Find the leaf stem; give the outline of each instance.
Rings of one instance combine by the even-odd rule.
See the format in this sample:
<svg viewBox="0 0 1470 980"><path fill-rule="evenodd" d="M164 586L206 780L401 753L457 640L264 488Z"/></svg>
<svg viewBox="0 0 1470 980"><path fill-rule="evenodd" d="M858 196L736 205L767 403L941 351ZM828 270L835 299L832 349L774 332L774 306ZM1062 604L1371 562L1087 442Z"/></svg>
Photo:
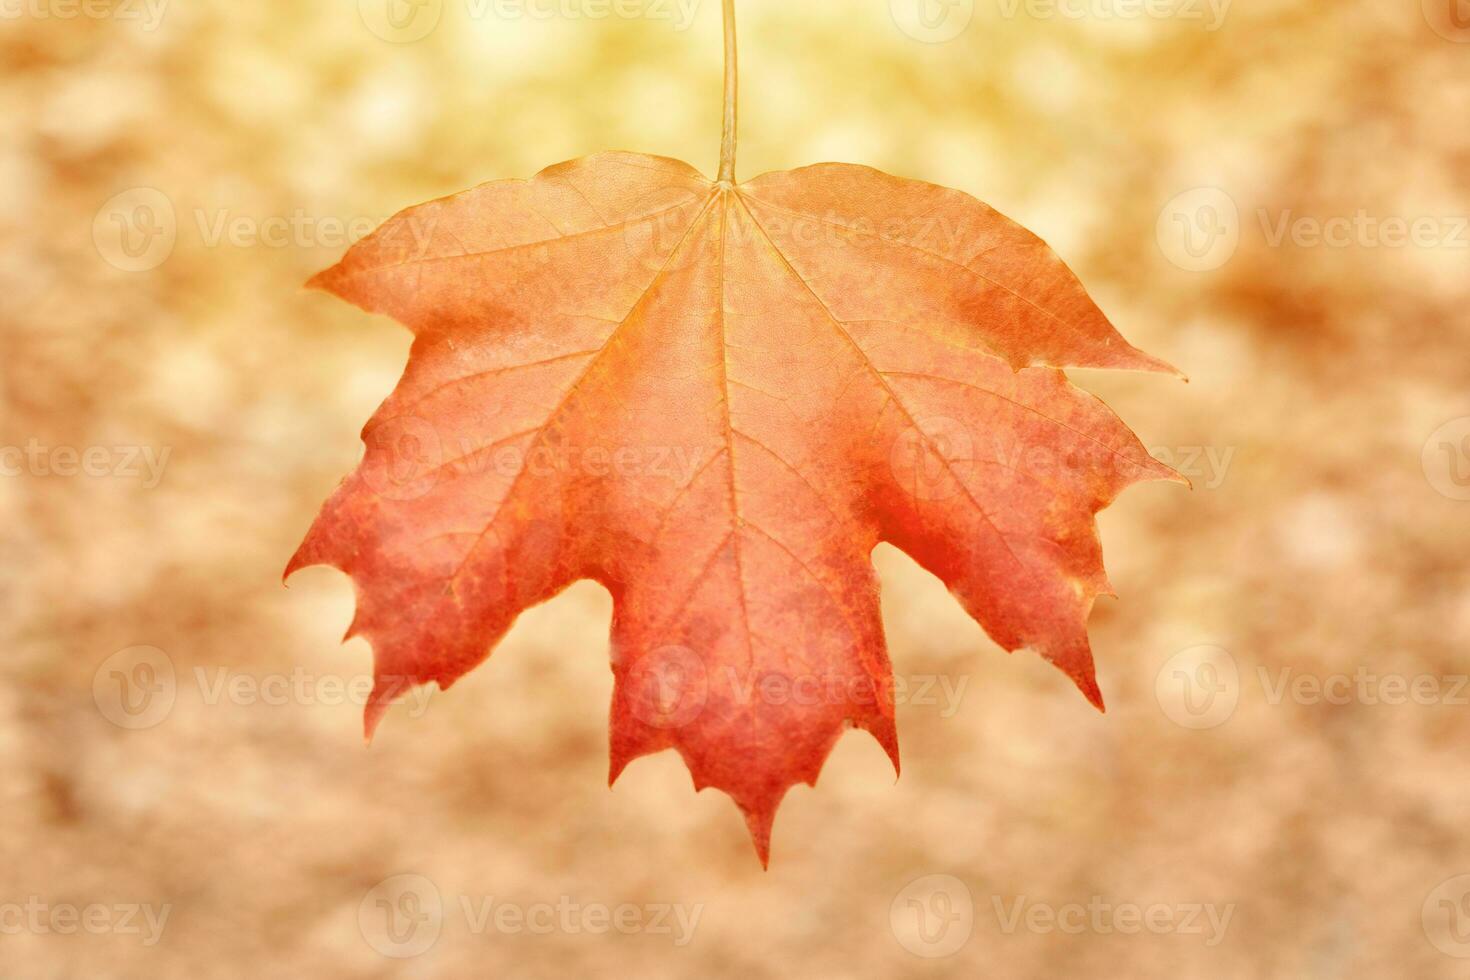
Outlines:
<svg viewBox="0 0 1470 980"><path fill-rule="evenodd" d="M725 54L723 126L718 180L723 183L734 184L738 112L738 66L734 0L723 0L723 11Z"/></svg>

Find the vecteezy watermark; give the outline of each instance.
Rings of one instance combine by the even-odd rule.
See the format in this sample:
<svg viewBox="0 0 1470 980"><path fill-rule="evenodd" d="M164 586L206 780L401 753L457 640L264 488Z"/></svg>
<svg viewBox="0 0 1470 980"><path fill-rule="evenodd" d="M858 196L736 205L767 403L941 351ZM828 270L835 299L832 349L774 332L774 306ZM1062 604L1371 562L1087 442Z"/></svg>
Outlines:
<svg viewBox="0 0 1470 980"><path fill-rule="evenodd" d="M895 938L904 949L918 957L936 959L953 955L967 943L973 932L975 916L973 898L968 886L959 878L946 874L932 874L910 881L894 898L890 907L890 926Z"/></svg>
<svg viewBox="0 0 1470 980"><path fill-rule="evenodd" d="M947 501L965 491L961 474L977 461L975 438L964 423L948 416L931 416L914 420L916 425L905 427L895 440L889 451L889 464L897 483L918 501Z"/></svg>
<svg viewBox="0 0 1470 980"><path fill-rule="evenodd" d="M908 246L960 260L961 256L973 253L973 241L989 234L973 216L959 218L927 208L908 214L875 217L860 210L825 208L799 210L750 198L745 201L748 220L731 221L723 231L728 250L774 248L786 255L801 254L815 250ZM621 227L626 254L652 272L681 270L700 258L702 250L689 241L689 230L710 207L709 199L682 185L652 189L635 201Z"/></svg>
<svg viewBox="0 0 1470 980"><path fill-rule="evenodd" d="M978 230L961 220L931 211L880 218L830 209L823 212L790 211L767 203L757 203L751 211L759 215L758 222L738 222L730 225L727 232L731 246L752 247L768 240L783 252L818 247L861 247L883 244L920 244L932 251L956 250L972 239Z"/></svg>
<svg viewBox="0 0 1470 980"><path fill-rule="evenodd" d="M1198 272L1218 269L1232 258L1239 246L1240 234L1239 210L1233 199L1222 189L1215 187L1202 187L1186 191L1172 198L1161 211L1156 223L1156 240L1162 253L1171 263L1184 270Z"/></svg>
<svg viewBox="0 0 1470 980"><path fill-rule="evenodd" d="M1255 215L1262 241L1267 248L1330 249L1470 249L1470 215L1375 215L1362 208L1346 214L1312 215L1299 213L1294 210L1258 208ZM1212 271L1225 265L1237 252L1244 231L1238 206L1231 196L1216 186L1191 189L1171 199L1161 211L1156 224L1156 239L1162 253L1172 264L1187 271Z"/></svg>
<svg viewBox="0 0 1470 980"><path fill-rule="evenodd" d="M374 702L374 691L404 692L399 700L412 718L423 717L437 689L413 684L411 678L378 677L367 675L318 675L299 667L285 673L249 674L222 667L195 667L183 685L171 657L154 646L132 646L110 655L93 674L93 697L100 714L115 725L131 730L146 730L166 722L183 691L191 691L205 707L262 705L270 707L355 705L362 708Z"/></svg>
<svg viewBox="0 0 1470 980"><path fill-rule="evenodd" d="M998 930L1004 936L1026 931L1033 934L1172 935L1199 937L1210 949L1223 942L1236 909L1235 903L1224 904L1196 902L1178 903L1117 901L1095 894L1084 901L1059 902L1037 901L1025 895L1009 896L992 895L988 904ZM973 933L979 915L967 883L951 875L934 873L911 881L895 897L890 908L890 926L900 945L914 955L927 958L949 957L963 948Z"/></svg>
<svg viewBox="0 0 1470 980"><path fill-rule="evenodd" d="M993 461L1006 469L1027 473L1039 478L1051 478L1070 471L1074 474L1100 475L1118 471L1125 475L1136 475L1140 464L1101 442L1082 443L1062 451L1043 445L1029 445L995 435ZM1148 455L1193 482L1198 489L1215 490L1224 484L1236 455L1236 446L1195 445L1191 446L1147 446Z"/></svg>
<svg viewBox="0 0 1470 980"><path fill-rule="evenodd" d="M38 896L31 895L23 902L0 902L0 935L44 934L71 935L77 934L139 936L144 947L153 947L160 941L172 910L172 904L128 903L93 903L82 905L49 902Z"/></svg>
<svg viewBox="0 0 1470 980"><path fill-rule="evenodd" d="M1270 673L1265 667L1257 667L1257 677L1267 704L1275 706L1287 701L1300 705L1326 705L1342 706L1352 704L1371 706L1431 705L1470 706L1470 675L1452 675L1379 673L1360 665L1353 672L1322 675L1299 673L1289 666Z"/></svg>
<svg viewBox="0 0 1470 980"><path fill-rule="evenodd" d="M160 724L172 711L177 694L177 678L173 662L164 651L155 647L139 645L119 650L101 663L94 673L92 686L94 701L103 717L117 726L132 730L148 729Z"/></svg>
<svg viewBox="0 0 1470 980"><path fill-rule="evenodd" d="M235 705L261 705L279 707L291 705L328 707L346 705L365 707L372 703L374 690L403 691L399 701L410 718L423 718L437 689L430 685L416 685L412 678L384 675L378 678L365 674L350 676L314 674L298 667L286 673L251 674L238 672L222 667L195 667L192 678L204 704L211 707L224 703Z"/></svg>
<svg viewBox="0 0 1470 980"><path fill-rule="evenodd" d="M498 20L597 20L616 19L667 22L678 32L686 31L693 25L701 0L457 0L463 7L465 16L471 21ZM358 10L363 24L374 36L391 43L406 44L424 39L436 30L444 18L445 0L358 0Z"/></svg>
<svg viewBox="0 0 1470 980"><path fill-rule="evenodd" d="M175 248L178 231L176 214L172 201L157 188L139 187L124 191L109 199L98 211L94 218L92 232L95 247L104 260L117 269L127 272L143 272L157 268L169 258Z"/></svg>
<svg viewBox="0 0 1470 980"><path fill-rule="evenodd" d="M405 44L422 40L436 29L443 15L444 0L358 0L358 11L363 24L375 36L391 43Z"/></svg>
<svg viewBox="0 0 1470 980"><path fill-rule="evenodd" d="M1470 958L1470 874L1462 874L1446 880L1434 888L1425 899L1421 911L1421 921L1426 936L1432 945L1447 956L1463 959Z"/></svg>
<svg viewBox="0 0 1470 980"><path fill-rule="evenodd" d="M449 924L472 935L605 935L611 933L663 937L680 949L692 942L704 909L703 904L585 902L564 894L548 901L512 901L490 895L459 895L447 904L435 883L421 874L397 874L378 883L365 894L358 907L358 926L363 938L378 954L403 960L428 953Z"/></svg>
<svg viewBox="0 0 1470 980"><path fill-rule="evenodd" d="M1425 477L1433 489L1451 500L1470 501L1470 415L1449 421L1437 429L1425 443L1422 453L1422 464Z"/></svg>
<svg viewBox="0 0 1470 980"><path fill-rule="evenodd" d="M299 208L288 215L255 216L235 213L228 209L195 209L193 214L200 242L209 249L225 245L236 248L262 247L275 249L324 247L338 249L350 246L365 237L383 222L378 218L366 216L341 217L331 216L314 216ZM409 215L404 223L420 257L427 254L435 219Z"/></svg>
<svg viewBox="0 0 1470 980"><path fill-rule="evenodd" d="M942 43L953 40L961 35L973 21L975 10L975 0L890 0L890 11L894 22L901 31L912 39L925 43Z"/></svg>
<svg viewBox="0 0 1470 980"><path fill-rule="evenodd" d="M667 22L677 32L687 31L693 24L702 0L464 0L471 19L525 20L600 20L613 19Z"/></svg>
<svg viewBox="0 0 1470 980"><path fill-rule="evenodd" d="M1456 43L1470 43L1470 0L1421 0L1421 8L1426 21L1434 32L1446 40Z"/></svg>
<svg viewBox="0 0 1470 980"><path fill-rule="evenodd" d="M1097 440L1078 440L1074 445L1061 447L1029 443L998 433L983 434L950 417L932 416L918 419L897 436L889 452L889 463L896 482L918 500L935 501L952 499L965 491L965 474L975 467L1022 473L1039 480L1053 480L1064 475L1086 479L1115 472L1135 477L1144 463ZM1234 446L1148 446L1147 455L1178 472L1202 489L1215 490L1223 485L1237 454Z"/></svg>
<svg viewBox="0 0 1470 980"><path fill-rule="evenodd" d="M362 479L374 493L386 499L402 501L418 499L430 493L442 480L495 474L511 480L525 473L538 478L577 475L598 478L653 478L686 487L715 449L707 446L642 445L573 445L538 439L535 432L515 433L508 437L478 439L463 433L452 439L441 437L439 428L426 418L403 414L377 423L365 435L367 451L361 470ZM420 398L419 405L451 388L447 386ZM594 357L593 350L575 356Z"/></svg>
<svg viewBox="0 0 1470 980"><path fill-rule="evenodd" d="M93 242L100 256L110 265L124 272L148 272L164 264L172 256L182 234L205 248L343 249L360 241L380 226L384 226L375 244L403 261L430 255L438 216L414 213L386 226L380 216L312 215L302 208L280 215L243 214L228 208L194 208L183 222L172 199L156 188L138 187L117 194L100 208L93 220Z"/></svg>
<svg viewBox="0 0 1470 980"><path fill-rule="evenodd" d="M807 707L821 705L878 705L890 703L896 706L935 708L939 718L950 719L957 713L971 678L967 675L954 676L945 674L896 675L890 679L876 680L865 675L823 675L806 672L792 674L770 671L742 674L730 665L723 665L717 674L723 674L725 689L733 692L736 703L744 705L790 706Z"/></svg>
<svg viewBox="0 0 1470 980"><path fill-rule="evenodd" d="M650 727L668 730L682 728L700 717L708 701L710 690L710 676L702 658L689 648L671 643L634 658L628 664L625 678L615 691L615 695L626 703L634 716ZM614 647L614 671L622 671L627 653Z"/></svg>
<svg viewBox="0 0 1470 980"><path fill-rule="evenodd" d="M1022 16L1035 20L1058 20L1109 22L1133 22L1145 20L1168 20L1188 23L1197 22L1208 32L1216 32L1223 26L1233 0L994 0L1000 18L1012 20ZM953 40L966 31L973 21L976 8L975 0L890 0L890 9L894 22L905 35L925 43L942 43Z"/></svg>
<svg viewBox="0 0 1470 980"><path fill-rule="evenodd" d="M1088 20L1102 22L1117 21L1166 20L1185 22L1199 22L1207 32L1216 32L1222 27L1233 0L997 0L1001 16L1006 19L1015 19L1019 14L1035 20L1063 19L1077 21Z"/></svg>
<svg viewBox="0 0 1470 980"><path fill-rule="evenodd" d="M142 30L152 32L160 26L171 0L0 0L0 21L25 19L46 20L74 20L82 18L93 20L110 20L137 24Z"/></svg>
<svg viewBox="0 0 1470 980"><path fill-rule="evenodd" d="M926 209L907 215L876 217L857 211L831 208L799 211L766 202L748 201L750 220L729 222L724 232L728 250L775 248L788 255L814 249L865 248L880 245L919 245L926 250L943 254L958 254L983 231L971 221ZM686 242L688 230L705 207L708 199L683 186L660 187L642 196L629 211L630 217L623 225L623 239L629 255L639 257L650 271L681 268L698 258L700 250L686 246L675 254L676 247Z"/></svg>
<svg viewBox="0 0 1470 980"><path fill-rule="evenodd" d="M853 706L908 706L937 709L938 716L948 720L958 712L971 677L942 674L901 675L883 680L856 674L762 671L743 672L727 664L711 672L697 653L682 645L667 645L653 650L631 661L621 679L618 695L634 716L653 728L678 729L700 718L714 688L722 704L774 707Z"/></svg>
<svg viewBox="0 0 1470 980"><path fill-rule="evenodd" d="M1288 665L1274 670L1261 665L1251 674L1243 675L1234 656L1222 646L1202 645L1185 649L1169 658L1156 675L1156 698L1164 714L1175 723L1190 729L1216 728L1231 719L1246 689L1245 679L1252 679L1262 704L1273 708L1287 703L1302 706L1338 706L1397 707L1406 705L1470 707L1470 675L1380 672L1361 664L1350 671L1321 674L1302 672Z"/></svg>
<svg viewBox="0 0 1470 980"><path fill-rule="evenodd" d="M1225 648L1212 645L1198 645L1180 651L1169 658L1157 672L1155 687L1156 700L1166 716L1180 726L1193 729L1211 729L1225 723L1233 715L1240 697L1239 669L1233 656Z"/></svg>
<svg viewBox="0 0 1470 980"><path fill-rule="evenodd" d="M1268 247L1278 248L1288 243L1299 248L1335 248L1395 249L1409 247L1425 249L1443 248L1461 250L1470 249L1470 217L1462 215L1448 216L1377 216L1361 208L1351 214L1325 216L1301 215L1288 208L1274 213L1260 208L1256 215Z"/></svg>
<svg viewBox="0 0 1470 980"><path fill-rule="evenodd" d="M1084 902L1055 903L1031 900L1025 895L1006 898L992 895L991 904L1001 932L1008 935L1021 931L1038 934L1061 933L1065 934L1134 935L1141 934L1199 936L1206 947L1213 948L1223 941L1236 909L1236 903L1221 905L1214 903L1115 902L1096 894Z"/></svg>
<svg viewBox="0 0 1470 980"><path fill-rule="evenodd" d="M1225 481L1235 457L1236 446L1187 446L1171 447L1157 446L1148 448L1150 455L1194 483L1198 489L1215 490L1222 486Z"/></svg>
<svg viewBox="0 0 1470 980"><path fill-rule="evenodd" d="M77 477L140 480L144 489L155 489L161 481L172 451L172 447L132 446L47 446L33 436L24 446L0 446L0 478L11 478L23 476L72 478Z"/></svg>

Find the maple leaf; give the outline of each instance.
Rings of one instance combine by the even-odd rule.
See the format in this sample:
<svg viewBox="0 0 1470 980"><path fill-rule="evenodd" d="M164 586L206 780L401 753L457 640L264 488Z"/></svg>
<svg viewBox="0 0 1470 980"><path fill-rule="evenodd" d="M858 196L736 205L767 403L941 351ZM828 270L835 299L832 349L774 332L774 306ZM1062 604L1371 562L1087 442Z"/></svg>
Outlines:
<svg viewBox="0 0 1470 980"><path fill-rule="evenodd" d="M1129 483L1173 476L1101 402L1069 384L1060 367L1173 370L1125 343L1058 257L1036 237L964 193L851 165L826 164L734 182L731 111L718 180L673 159L614 152L556 165L525 181L503 180L401 212L311 284L406 325L416 334L404 378L364 429L365 459L329 500L287 570L330 563L354 579L359 609L347 635L371 640L377 683L364 720L369 736L388 705L417 683L446 687L485 659L522 611L587 578L612 593L611 783L633 758L674 747L687 763L697 789L719 787L740 805L764 864L776 807L792 784L813 783L840 733L850 725L870 731L899 768L893 690L870 552L887 540L939 577L1002 648L1036 650L1102 708L1085 626L1096 596L1109 593L1093 518Z"/></svg>

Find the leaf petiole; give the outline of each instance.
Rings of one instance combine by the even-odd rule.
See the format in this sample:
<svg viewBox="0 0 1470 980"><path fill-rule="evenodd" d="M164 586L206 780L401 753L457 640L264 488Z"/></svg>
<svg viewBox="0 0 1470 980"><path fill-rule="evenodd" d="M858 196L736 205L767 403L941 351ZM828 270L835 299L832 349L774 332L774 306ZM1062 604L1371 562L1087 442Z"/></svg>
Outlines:
<svg viewBox="0 0 1470 980"><path fill-rule="evenodd" d="M738 112L738 76L736 30L734 0L723 0L723 11L725 54L723 127L720 162L718 177L720 183L733 185L735 181L735 165Z"/></svg>

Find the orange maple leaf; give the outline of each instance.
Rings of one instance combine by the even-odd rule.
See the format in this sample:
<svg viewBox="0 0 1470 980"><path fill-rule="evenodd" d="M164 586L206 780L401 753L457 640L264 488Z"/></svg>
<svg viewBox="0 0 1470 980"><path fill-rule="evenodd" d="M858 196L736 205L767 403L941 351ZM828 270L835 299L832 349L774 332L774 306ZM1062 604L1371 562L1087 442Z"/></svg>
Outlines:
<svg viewBox="0 0 1470 980"><path fill-rule="evenodd" d="M369 735L388 705L415 684L447 686L485 659L521 612L584 578L602 583L614 597L611 780L634 758L673 747L685 758L697 788L719 787L740 805L764 864L775 810L790 785L813 782L840 733L851 724L871 732L898 768L892 685L870 552L889 541L943 580L1000 646L1039 651L1101 708L1085 623L1107 585L1093 516L1133 481L1173 477L1102 403L1068 383L1062 366L1173 370L1125 343L1055 253L1033 235L964 193L851 165L827 164L734 182L731 95L720 178L709 180L681 161L616 152L553 166L527 181L498 181L399 213L311 284L409 326L416 336L404 378L364 429L365 459L330 499L287 570L330 563L353 577L360 606L349 633L372 641L377 684L365 718Z"/></svg>

